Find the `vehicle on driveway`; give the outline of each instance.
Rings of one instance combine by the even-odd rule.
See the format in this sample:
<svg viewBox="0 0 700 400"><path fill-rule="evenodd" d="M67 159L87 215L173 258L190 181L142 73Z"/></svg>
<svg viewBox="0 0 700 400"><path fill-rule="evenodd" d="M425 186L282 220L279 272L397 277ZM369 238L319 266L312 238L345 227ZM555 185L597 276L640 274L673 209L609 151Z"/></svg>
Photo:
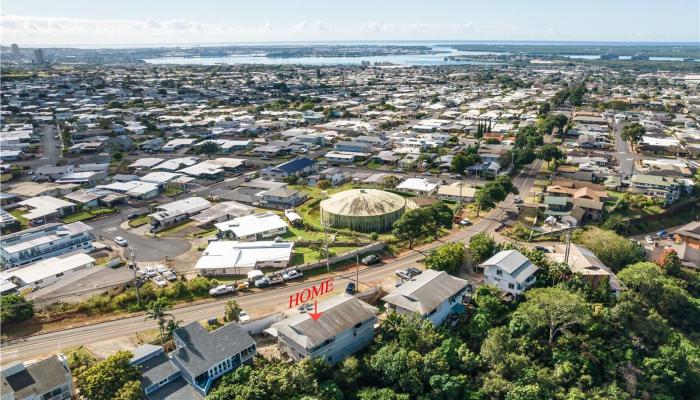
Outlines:
<svg viewBox="0 0 700 400"><path fill-rule="evenodd" d="M372 254L365 257L361 260L364 265L369 265L367 266L381 262L381 258L380 256L376 254Z"/></svg>
<svg viewBox="0 0 700 400"><path fill-rule="evenodd" d="M219 296L230 294L234 294L235 290L234 286L230 285L219 285L209 290L209 294L214 297Z"/></svg>
<svg viewBox="0 0 700 400"><path fill-rule="evenodd" d="M118 236L114 238L114 242L118 245L124 247L128 246L128 241L124 238L120 236Z"/></svg>
<svg viewBox="0 0 700 400"><path fill-rule="evenodd" d="M654 245L653 244L655 243L654 239L650 236L647 235L645 238L645 242L648 244Z"/></svg>
<svg viewBox="0 0 700 400"><path fill-rule="evenodd" d="M145 270L146 276L150 277L152 278L157 276L158 274L155 268L153 267L146 267Z"/></svg>
<svg viewBox="0 0 700 400"><path fill-rule="evenodd" d="M408 271L400 269L395 271L396 276L404 280L409 280L413 277L411 275Z"/></svg>
<svg viewBox="0 0 700 400"><path fill-rule="evenodd" d="M314 307L313 305L306 303L305 303L300 306L296 309L301 313L305 313L309 311L312 311Z"/></svg>
<svg viewBox="0 0 700 400"><path fill-rule="evenodd" d="M160 274L162 275L165 273L170 271L171 270L167 267L163 265L160 265L156 267L156 271Z"/></svg>
<svg viewBox="0 0 700 400"><path fill-rule="evenodd" d="M410 277L414 277L421 274L423 272L419 269L414 267L409 267L405 270L412 276Z"/></svg>
<svg viewBox="0 0 700 400"><path fill-rule="evenodd" d="M163 273L162 274L162 275L165 279L169 281L173 281L177 280L177 276L176 275L173 271L169 270Z"/></svg>
<svg viewBox="0 0 700 400"><path fill-rule="evenodd" d="M163 287L167 285L167 281L161 276L157 276L153 277L153 282L160 287Z"/></svg>
<svg viewBox="0 0 700 400"><path fill-rule="evenodd" d="M287 281L297 279L303 277L303 273L300 270L294 269L286 271L282 274L283 281Z"/></svg>
<svg viewBox="0 0 700 400"><path fill-rule="evenodd" d="M353 295L356 291L356 284L353 282L349 282L351 283L348 283L345 289L345 292L348 294Z"/></svg>

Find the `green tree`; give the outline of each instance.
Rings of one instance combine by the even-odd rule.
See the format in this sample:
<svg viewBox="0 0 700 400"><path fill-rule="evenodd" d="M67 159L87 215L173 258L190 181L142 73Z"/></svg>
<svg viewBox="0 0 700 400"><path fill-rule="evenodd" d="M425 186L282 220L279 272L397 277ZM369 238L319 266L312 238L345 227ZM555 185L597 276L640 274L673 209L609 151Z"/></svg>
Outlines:
<svg viewBox="0 0 700 400"><path fill-rule="evenodd" d="M24 298L24 297L19 294L10 294L8 295L0 296L0 321L4 323L9 322L20 322L28 319L34 317L34 309L33 302Z"/></svg>
<svg viewBox="0 0 700 400"><path fill-rule="evenodd" d="M399 347L395 343L384 346L371 356L368 364L372 372L383 381L387 383L392 389L416 395L423 392L422 376L421 372L423 363L421 354L417 351Z"/></svg>
<svg viewBox="0 0 700 400"><path fill-rule="evenodd" d="M132 352L124 351L120 351L100 362L97 363L83 371L77 378L77 385L82 396L87 399L94 400L134 399L137 397L130 396L136 386L140 391L140 385L139 381L140 375L136 367L130 364L130 360L133 356Z"/></svg>
<svg viewBox="0 0 700 400"><path fill-rule="evenodd" d="M557 161L563 158L565 156L560 149L556 145L552 144L546 144L542 146L537 154L537 158L547 161L548 167L552 161Z"/></svg>
<svg viewBox="0 0 700 400"><path fill-rule="evenodd" d="M388 388L381 388L369 387L361 389L357 392L357 396L358 400L409 400L410 398L409 394L395 393L392 389Z"/></svg>
<svg viewBox="0 0 700 400"><path fill-rule="evenodd" d="M140 381L132 380L134 381L129 381L124 384L115 395L114 400L141 400L143 397L143 393Z"/></svg>
<svg viewBox="0 0 700 400"><path fill-rule="evenodd" d="M427 267L434 270L443 271L453 274L457 272L463 263L465 253L463 245L459 242L445 244L431 251L425 258L424 262Z"/></svg>
<svg viewBox="0 0 700 400"><path fill-rule="evenodd" d="M218 142L207 140L200 144L195 147L195 154L205 154L209 159L213 155L218 154L221 150L221 146Z"/></svg>
<svg viewBox="0 0 700 400"><path fill-rule="evenodd" d="M472 260L476 263L480 263L484 261L490 257L495 254L496 248L496 244L494 240L488 235L482 232L472 236L469 242L469 249L471 256Z"/></svg>
<svg viewBox="0 0 700 400"><path fill-rule="evenodd" d="M409 242L409 248L412 248L414 242L419 239L425 237L429 234L436 232L431 230L431 226L434 226L431 210L427 208L420 208L406 211L393 225L393 229L392 233L400 240Z"/></svg>
<svg viewBox="0 0 700 400"><path fill-rule="evenodd" d="M587 227L586 229L575 233L573 238L575 242L580 244L592 251L604 264L613 269L613 271L618 271L628 265L645 259L643 247L636 243L611 231L602 229L597 227Z"/></svg>
<svg viewBox="0 0 700 400"><path fill-rule="evenodd" d="M117 151L112 153L112 159L116 161L121 161L123 158L123 153Z"/></svg>
<svg viewBox="0 0 700 400"><path fill-rule="evenodd" d="M331 184L329 180L327 179L322 179L318 181L317 186L319 189L324 190L325 190L331 187Z"/></svg>
<svg viewBox="0 0 700 400"><path fill-rule="evenodd" d="M147 306L145 314L146 315L145 320L153 320L157 322L159 329L161 346L163 344L167 319L173 315L167 312L172 308L170 300L166 297L160 297L155 300L150 301Z"/></svg>
<svg viewBox="0 0 700 400"><path fill-rule="evenodd" d="M384 177L382 181L382 185L384 188L391 189L395 189L397 185L398 185L400 181L399 180L396 176L392 175L387 175L389 176Z"/></svg>
<svg viewBox="0 0 700 400"><path fill-rule="evenodd" d="M429 207L429 208L433 221L433 225L437 228L451 228L453 223L453 211L447 204L442 201L438 201Z"/></svg>
<svg viewBox="0 0 700 400"><path fill-rule="evenodd" d="M642 139L643 135L645 134L645 130L644 126L638 123L633 123L628 125L624 126L621 132L621 138L634 144L635 145L639 143Z"/></svg>
<svg viewBox="0 0 700 400"><path fill-rule="evenodd" d="M558 335L565 334L575 327L585 325L590 317L591 311L590 306L582 296L557 287L532 289L525 292L526 300L518 306L514 318L524 322L527 326L536 331L543 328L546 333L547 342L551 346Z"/></svg>
<svg viewBox="0 0 700 400"><path fill-rule="evenodd" d="M229 322L239 322L240 318L239 314L241 313L242 309L236 300L230 299L225 302L224 317L224 321Z"/></svg>

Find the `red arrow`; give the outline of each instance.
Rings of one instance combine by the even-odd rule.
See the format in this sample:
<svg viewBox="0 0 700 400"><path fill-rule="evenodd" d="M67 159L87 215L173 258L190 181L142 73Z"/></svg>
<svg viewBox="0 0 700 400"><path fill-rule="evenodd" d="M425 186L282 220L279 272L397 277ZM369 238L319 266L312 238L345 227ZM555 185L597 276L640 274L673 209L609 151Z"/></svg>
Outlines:
<svg viewBox="0 0 700 400"><path fill-rule="evenodd" d="M316 321L321 317L322 313L317 312L317 301L315 301L314 304L314 311L315 312L307 314L315 321Z"/></svg>

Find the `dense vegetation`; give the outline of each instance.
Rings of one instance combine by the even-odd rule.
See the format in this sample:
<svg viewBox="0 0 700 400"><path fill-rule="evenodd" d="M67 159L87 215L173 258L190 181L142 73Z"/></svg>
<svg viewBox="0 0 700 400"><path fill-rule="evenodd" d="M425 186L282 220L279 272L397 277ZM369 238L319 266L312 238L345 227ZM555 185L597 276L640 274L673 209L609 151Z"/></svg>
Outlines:
<svg viewBox="0 0 700 400"><path fill-rule="evenodd" d="M593 290L583 279L557 264L548 263L539 251L526 252L526 256L542 267L537 286L515 303L504 302L497 290L483 285L475 293L472 306L453 323L437 328L423 319L391 314L382 322L378 335L368 349L332 367L321 360L307 360L293 365L257 359L255 367L245 366L224 377L208 399L346 399L371 400L446 399L564 400L685 399L698 398L700 385L700 308L697 276L647 262L636 262L633 256L617 275L628 288L617 298L602 290ZM595 228L581 234L579 239L603 235L613 248L620 245L619 236ZM481 251L480 259L492 254L497 248L488 238L480 237L474 241L474 249Z"/></svg>

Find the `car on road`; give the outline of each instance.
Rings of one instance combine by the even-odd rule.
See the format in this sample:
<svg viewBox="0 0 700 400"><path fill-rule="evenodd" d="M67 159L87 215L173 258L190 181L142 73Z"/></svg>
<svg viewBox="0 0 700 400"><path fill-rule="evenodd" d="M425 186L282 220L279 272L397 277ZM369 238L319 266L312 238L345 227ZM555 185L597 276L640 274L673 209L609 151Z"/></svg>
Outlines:
<svg viewBox="0 0 700 400"><path fill-rule="evenodd" d="M430 171L426 171L421 174L424 176L432 176L432 173Z"/></svg>
<svg viewBox="0 0 700 400"><path fill-rule="evenodd" d="M297 279L303 277L303 273L299 270L297 269L293 269L291 270L285 271L282 275L283 280L286 281Z"/></svg>
<svg viewBox="0 0 700 400"><path fill-rule="evenodd" d="M153 267L146 267L145 270L146 277L147 276L152 278L157 276L158 274L155 268Z"/></svg>
<svg viewBox="0 0 700 400"><path fill-rule="evenodd" d="M409 267L405 270L412 276L410 277L414 277L421 274L423 272L419 269L414 267Z"/></svg>
<svg viewBox="0 0 700 400"><path fill-rule="evenodd" d="M372 254L365 257L361 260L363 264L368 266L371 265L381 262L381 258L380 256L376 254Z"/></svg>
<svg viewBox="0 0 700 400"><path fill-rule="evenodd" d="M118 245L124 247L128 246L128 241L124 238L120 236L118 236L114 238L114 242Z"/></svg>
<svg viewBox="0 0 700 400"><path fill-rule="evenodd" d="M169 281L173 281L177 280L177 276L176 275L173 271L169 270L163 273L162 274L162 275L165 279Z"/></svg>
<svg viewBox="0 0 700 400"><path fill-rule="evenodd" d="M408 271L401 269L395 271L396 276L404 280L409 280L413 277L411 275Z"/></svg>
<svg viewBox="0 0 700 400"><path fill-rule="evenodd" d="M356 284L353 282L349 282L351 283L348 283L345 289L345 292L348 294L353 295L356 291Z"/></svg>
<svg viewBox="0 0 700 400"><path fill-rule="evenodd" d="M242 310L241 309L238 316L239 322L245 322L250 320L251 319L249 315L246 311Z"/></svg>
<svg viewBox="0 0 700 400"><path fill-rule="evenodd" d="M235 290L234 286L230 285L220 285L210 289L209 292L210 295L215 297L230 294L234 294Z"/></svg>
<svg viewBox="0 0 700 400"><path fill-rule="evenodd" d="M467 226L472 224L472 222L468 219L466 218L459 220L459 224L462 226Z"/></svg>
<svg viewBox="0 0 700 400"><path fill-rule="evenodd" d="M648 244L654 245L653 244L655 243L654 239L650 236L647 235L645 238L645 242Z"/></svg>
<svg viewBox="0 0 700 400"><path fill-rule="evenodd" d="M244 182L249 182L253 179L249 176L245 176L247 177L244 177Z"/></svg>
<svg viewBox="0 0 700 400"><path fill-rule="evenodd" d="M270 280L267 276L263 276L255 281L254 283L255 287L260 288L262 288L270 286Z"/></svg>
<svg viewBox="0 0 700 400"><path fill-rule="evenodd" d="M463 176L459 174L450 174L450 178L453 179L463 179Z"/></svg>
<svg viewBox="0 0 700 400"><path fill-rule="evenodd" d="M167 281L161 276L157 276L153 277L153 282L160 287L163 287L167 285Z"/></svg>

